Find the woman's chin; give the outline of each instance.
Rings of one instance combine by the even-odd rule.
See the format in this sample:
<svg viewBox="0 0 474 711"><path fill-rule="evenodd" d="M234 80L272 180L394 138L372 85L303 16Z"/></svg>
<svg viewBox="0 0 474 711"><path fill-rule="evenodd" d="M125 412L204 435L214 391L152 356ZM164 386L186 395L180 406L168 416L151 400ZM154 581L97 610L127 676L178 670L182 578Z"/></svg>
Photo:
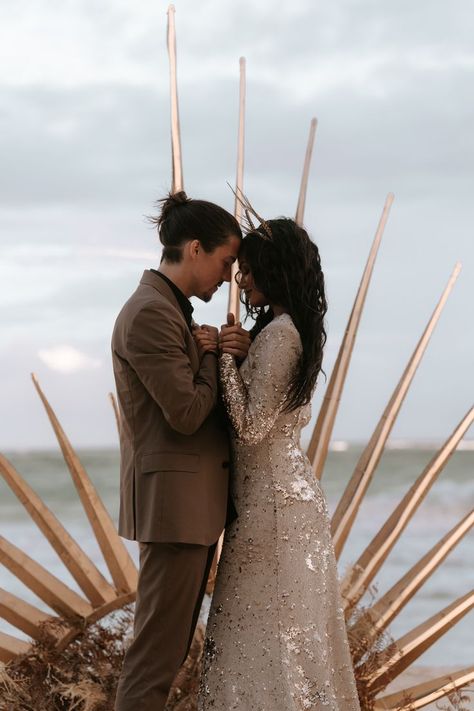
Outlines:
<svg viewBox="0 0 474 711"><path fill-rule="evenodd" d="M255 299L251 297L249 301L250 306L253 308L262 308L268 305L268 302L267 302L262 299L258 299L260 298Z"/></svg>

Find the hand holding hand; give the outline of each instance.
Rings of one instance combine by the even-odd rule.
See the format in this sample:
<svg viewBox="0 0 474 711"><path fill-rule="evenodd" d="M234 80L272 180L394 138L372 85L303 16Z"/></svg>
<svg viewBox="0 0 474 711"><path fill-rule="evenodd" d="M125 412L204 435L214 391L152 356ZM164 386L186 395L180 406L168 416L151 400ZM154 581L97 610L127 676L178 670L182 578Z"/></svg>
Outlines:
<svg viewBox="0 0 474 711"><path fill-rule="evenodd" d="M243 329L240 322L235 325L235 316L230 312L227 317L227 324L222 325L219 337L219 344L222 353L229 353L239 359L242 360L246 358L251 342L250 333Z"/></svg>
<svg viewBox="0 0 474 711"><path fill-rule="evenodd" d="M209 325L193 326L193 335L198 349L199 357L202 358L206 352L212 352L218 355L218 329Z"/></svg>

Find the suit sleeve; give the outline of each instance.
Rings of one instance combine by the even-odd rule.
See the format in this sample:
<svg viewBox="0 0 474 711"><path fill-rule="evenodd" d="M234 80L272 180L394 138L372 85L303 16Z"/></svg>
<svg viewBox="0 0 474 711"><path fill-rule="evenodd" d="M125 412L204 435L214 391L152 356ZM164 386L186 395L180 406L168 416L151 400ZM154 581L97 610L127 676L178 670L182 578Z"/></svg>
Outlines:
<svg viewBox="0 0 474 711"><path fill-rule="evenodd" d="M130 327L127 342L128 361L147 390L163 411L164 417L172 428L182 434L189 435L197 431L217 403L217 368L215 355L210 354L203 357L199 371L194 374L185 344L184 326L164 309L150 303L139 311Z"/></svg>
<svg viewBox="0 0 474 711"><path fill-rule="evenodd" d="M301 343L299 335L295 329L289 329L282 324L275 323L268 326L257 336L253 350L248 356L250 360L249 379L247 383L242 380L233 355L223 354L219 360L220 379L223 397L232 425L238 439L247 444L257 444L263 440L273 427L284 405L292 377L301 352Z"/></svg>

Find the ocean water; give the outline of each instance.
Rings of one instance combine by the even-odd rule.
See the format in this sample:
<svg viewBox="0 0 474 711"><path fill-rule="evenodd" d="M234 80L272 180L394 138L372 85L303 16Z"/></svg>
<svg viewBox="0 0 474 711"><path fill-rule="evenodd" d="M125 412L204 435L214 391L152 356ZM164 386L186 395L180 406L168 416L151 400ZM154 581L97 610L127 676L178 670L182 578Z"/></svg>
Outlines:
<svg viewBox="0 0 474 711"><path fill-rule="evenodd" d="M383 593L395 582L474 506L474 450L457 451L452 456L374 580L378 595ZM340 561L340 574L358 558L414 481L433 457L436 450L425 447L388 449L384 454L361 507ZM4 452L6 456L51 509L101 570L107 574L101 555L60 452L54 451ZM395 639L438 612L457 598L474 587L474 537L472 531L458 545L392 624L389 630ZM58 557L6 484L0 480L0 534L18 546L74 589L78 588ZM420 657L417 665L461 667L474 662L474 618L472 612ZM78 453L113 518L117 521L119 490L119 455L117 450L83 450ZM335 508L361 453L361 447L342 444L330 452L322 482L331 512ZM0 565L0 586L45 610L44 604L7 570ZM23 636L4 621L0 619L0 631ZM136 560L136 543L127 542L127 546Z"/></svg>

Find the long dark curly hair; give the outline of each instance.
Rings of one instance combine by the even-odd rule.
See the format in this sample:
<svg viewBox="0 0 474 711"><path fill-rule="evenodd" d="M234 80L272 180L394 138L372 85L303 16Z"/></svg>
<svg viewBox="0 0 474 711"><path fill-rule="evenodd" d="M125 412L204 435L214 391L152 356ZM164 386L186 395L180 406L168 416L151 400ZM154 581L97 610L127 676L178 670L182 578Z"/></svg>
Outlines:
<svg viewBox="0 0 474 711"><path fill-rule="evenodd" d="M291 382L284 409L289 412L309 402L319 374L322 369L323 351L327 336L324 321L327 308L324 279L318 247L310 240L306 230L288 218L280 218L266 221L271 231L271 239L262 227L253 230L244 237L238 259L248 264L256 286L271 303L281 306L288 312L301 337L302 351L297 367ZM256 321L250 332L252 339L274 318L272 307L251 307L242 290L240 299L246 308L247 314Z"/></svg>

